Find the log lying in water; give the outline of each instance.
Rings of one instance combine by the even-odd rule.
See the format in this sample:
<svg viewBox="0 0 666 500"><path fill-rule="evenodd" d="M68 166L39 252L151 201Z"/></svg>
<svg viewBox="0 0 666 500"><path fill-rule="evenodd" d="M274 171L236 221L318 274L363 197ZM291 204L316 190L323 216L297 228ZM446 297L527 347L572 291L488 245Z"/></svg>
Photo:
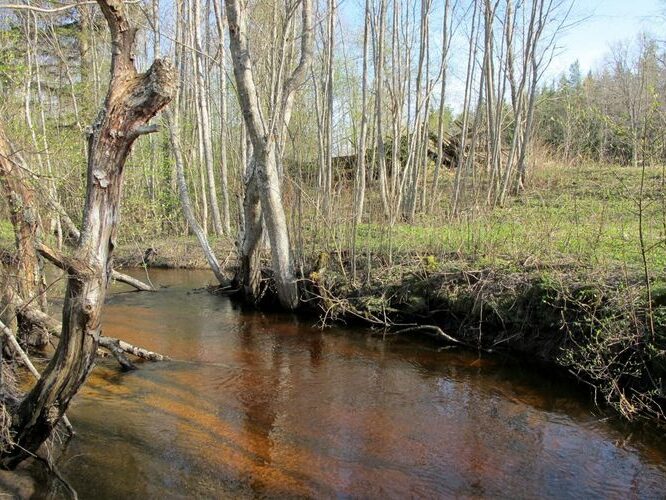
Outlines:
<svg viewBox="0 0 666 500"><path fill-rule="evenodd" d="M107 349L116 359L120 364L123 370L127 371L136 369L136 366L129 360L125 354L131 354L139 358L155 362L169 360L170 358L161 354L130 344L122 340L105 336L100 336L99 343L100 347Z"/></svg>
<svg viewBox="0 0 666 500"><path fill-rule="evenodd" d="M129 370L137 368L124 354L130 354L139 358L154 362L169 360L169 357L131 344L122 340L111 337L100 335L99 341L99 345L110 352L118 361L124 370ZM59 321L35 307L24 302L18 295L10 290L8 295L15 306L29 322L47 330L55 337L59 337L62 326Z"/></svg>

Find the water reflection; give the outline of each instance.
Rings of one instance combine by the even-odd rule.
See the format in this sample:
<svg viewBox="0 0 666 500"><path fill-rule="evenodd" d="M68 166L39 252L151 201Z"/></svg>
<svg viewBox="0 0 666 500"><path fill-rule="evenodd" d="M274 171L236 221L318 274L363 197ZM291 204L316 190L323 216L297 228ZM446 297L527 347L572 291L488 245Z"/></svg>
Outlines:
<svg viewBox="0 0 666 500"><path fill-rule="evenodd" d="M225 497L336 497L595 497L661 497L666 489L666 456L662 444L634 437L625 443L626 434L594 417L593 409L567 387L505 362L456 351L440 352L436 345L411 339L380 339L359 331L328 330L324 333L292 317L239 311L225 299L191 291L209 279L208 274L172 271L151 273L154 282L169 286L154 294L120 294L111 296L104 317L106 333L169 354L176 360L166 364L142 364L139 371L121 375L111 361L101 363L69 413L79 433L60 458L60 468L84 498Z"/></svg>

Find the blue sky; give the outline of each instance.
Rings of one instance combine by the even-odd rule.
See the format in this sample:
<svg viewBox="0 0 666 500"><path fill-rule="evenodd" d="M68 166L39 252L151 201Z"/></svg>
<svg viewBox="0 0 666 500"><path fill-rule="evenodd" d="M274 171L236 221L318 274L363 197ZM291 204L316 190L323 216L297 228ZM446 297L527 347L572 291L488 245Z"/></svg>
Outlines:
<svg viewBox="0 0 666 500"><path fill-rule="evenodd" d="M594 70L600 66L613 43L619 41L634 40L638 33L645 31L666 39L666 28L663 23L666 12L666 1L662 0L576 0L572 18L581 20L580 23L570 28L560 39L561 50L553 61L550 74L558 74L567 69L570 64L576 60L580 62L582 71Z"/></svg>

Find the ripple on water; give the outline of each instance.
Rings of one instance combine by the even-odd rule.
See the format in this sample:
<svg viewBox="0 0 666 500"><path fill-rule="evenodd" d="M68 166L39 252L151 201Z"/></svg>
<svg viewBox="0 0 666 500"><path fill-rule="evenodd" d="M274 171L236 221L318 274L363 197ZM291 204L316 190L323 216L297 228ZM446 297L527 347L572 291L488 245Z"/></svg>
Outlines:
<svg viewBox="0 0 666 500"><path fill-rule="evenodd" d="M431 341L376 338L358 330L331 329L325 333L287 315L250 313L237 310L224 298L191 293L167 272L151 272L153 282L173 285L155 294L128 294L112 297L104 316L106 333L166 353L180 361L162 364L145 364L136 372L120 375L111 361L103 362L69 412L80 435L68 445L58 463L83 497L133 498L178 497L332 497L397 498L500 497L504 498L621 497L660 498L666 490L666 455L663 442L635 436L623 444L629 433L593 418L594 409L570 389L523 367L459 351L439 351ZM208 274L186 274L187 283L207 281Z"/></svg>

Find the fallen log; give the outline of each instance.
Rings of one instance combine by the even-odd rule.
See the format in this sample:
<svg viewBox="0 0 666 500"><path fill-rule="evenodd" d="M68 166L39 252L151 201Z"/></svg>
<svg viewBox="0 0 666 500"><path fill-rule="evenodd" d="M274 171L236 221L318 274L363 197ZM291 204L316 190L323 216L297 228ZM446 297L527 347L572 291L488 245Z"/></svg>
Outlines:
<svg viewBox="0 0 666 500"><path fill-rule="evenodd" d="M134 345L116 338L100 335L99 340L99 345L109 351L118 361L124 370L129 370L137 368L127 358L124 354L130 354L139 358L154 362L170 360L170 357ZM59 338L62 326L59 321L35 307L26 303L15 293L10 289L7 294L9 299L26 320L35 325L45 329L52 335Z"/></svg>
<svg viewBox="0 0 666 500"><path fill-rule="evenodd" d="M136 367L129 359L119 345L119 341L117 339L113 339L106 337L102 337L99 341L99 346L109 351L113 355L120 365L123 371L130 371L136 369Z"/></svg>
<svg viewBox="0 0 666 500"><path fill-rule="evenodd" d="M139 358L154 362L170 360L170 357L131 344L122 340L116 338L104 336L100 336L99 345L115 352L120 351L120 352L132 355Z"/></svg>
<svg viewBox="0 0 666 500"><path fill-rule="evenodd" d="M42 242L37 242L35 246L37 251L40 255L60 269L67 271L67 260L63 253L49 247ZM129 285L140 291L156 291L153 287L137 279L112 269L111 275L112 279Z"/></svg>
<svg viewBox="0 0 666 500"><path fill-rule="evenodd" d="M112 279L119 282L124 283L133 287L139 291L148 291L152 292L156 290L151 286L137 279L125 274L119 272L115 270L112 270Z"/></svg>

